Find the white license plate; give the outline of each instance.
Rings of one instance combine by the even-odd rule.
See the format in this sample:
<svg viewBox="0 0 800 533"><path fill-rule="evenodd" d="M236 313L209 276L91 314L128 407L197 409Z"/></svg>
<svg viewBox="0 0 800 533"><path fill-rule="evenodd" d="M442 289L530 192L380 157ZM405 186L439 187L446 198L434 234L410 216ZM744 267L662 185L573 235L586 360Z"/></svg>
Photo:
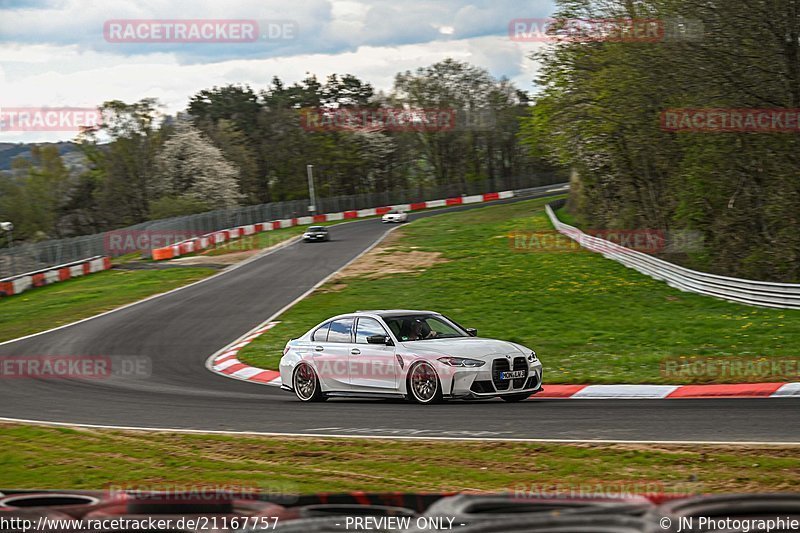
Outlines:
<svg viewBox="0 0 800 533"><path fill-rule="evenodd" d="M518 370L516 371L509 371L500 373L500 380L508 380L522 378L526 376L526 370Z"/></svg>

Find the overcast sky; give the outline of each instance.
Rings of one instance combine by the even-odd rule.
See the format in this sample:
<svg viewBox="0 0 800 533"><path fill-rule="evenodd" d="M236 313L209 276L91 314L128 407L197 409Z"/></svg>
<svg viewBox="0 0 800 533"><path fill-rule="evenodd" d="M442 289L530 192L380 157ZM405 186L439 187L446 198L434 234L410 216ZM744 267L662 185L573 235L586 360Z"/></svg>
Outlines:
<svg viewBox="0 0 800 533"><path fill-rule="evenodd" d="M551 0L518 1L514 0L257 0L0 0L0 107L92 107L112 98L130 102L146 97L157 97L171 114L186 107L189 98L199 90L229 83L245 83L259 89L267 85L275 74L290 84L312 73L323 79L330 73L350 73L372 83L377 89L390 90L394 75L450 57L487 68L495 77L506 76L522 89L534 90L535 64L525 57L539 45L509 40L508 25L511 19L547 17L553 10ZM267 29L263 21L288 21L285 38L242 43L180 43L110 42L109 21L145 20L235 19L260 21L259 29ZM0 131L0 142L48 141L73 138L73 133Z"/></svg>

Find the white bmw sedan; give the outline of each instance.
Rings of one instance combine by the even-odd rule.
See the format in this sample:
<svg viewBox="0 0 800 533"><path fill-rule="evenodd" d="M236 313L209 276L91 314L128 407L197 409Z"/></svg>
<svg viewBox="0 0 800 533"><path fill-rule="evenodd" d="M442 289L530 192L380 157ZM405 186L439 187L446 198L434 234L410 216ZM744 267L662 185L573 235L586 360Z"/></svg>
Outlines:
<svg viewBox="0 0 800 533"><path fill-rule="evenodd" d="M464 328L441 314L429 311L399 310L357 311L333 317L315 326L302 336L287 343L280 364L282 389L293 392L303 402L323 401L329 397L364 397L405 398L421 404L431 404L447 399L473 399L498 397L511 402L523 400L542 389L542 365L534 351L516 343L477 337L477 330Z"/></svg>
<svg viewBox="0 0 800 533"><path fill-rule="evenodd" d="M382 215L382 223L400 223L407 222L408 216L406 212L397 210L392 210Z"/></svg>

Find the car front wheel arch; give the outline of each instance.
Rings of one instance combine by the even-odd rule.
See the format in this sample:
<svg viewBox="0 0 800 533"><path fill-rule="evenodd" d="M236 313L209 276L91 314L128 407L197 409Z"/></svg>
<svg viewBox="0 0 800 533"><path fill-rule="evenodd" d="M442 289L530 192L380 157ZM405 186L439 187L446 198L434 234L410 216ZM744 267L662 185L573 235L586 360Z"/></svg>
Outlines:
<svg viewBox="0 0 800 533"><path fill-rule="evenodd" d="M440 403L443 399L442 385L437 372L433 364L427 361L419 361L412 364L406 377L407 398L415 403L424 404L429 404Z"/></svg>
<svg viewBox="0 0 800 533"><path fill-rule="evenodd" d="M297 398L303 402L318 402L323 401L327 398L322 391L321 384L317 374L313 367L308 362L300 362L295 368L292 375L292 388Z"/></svg>

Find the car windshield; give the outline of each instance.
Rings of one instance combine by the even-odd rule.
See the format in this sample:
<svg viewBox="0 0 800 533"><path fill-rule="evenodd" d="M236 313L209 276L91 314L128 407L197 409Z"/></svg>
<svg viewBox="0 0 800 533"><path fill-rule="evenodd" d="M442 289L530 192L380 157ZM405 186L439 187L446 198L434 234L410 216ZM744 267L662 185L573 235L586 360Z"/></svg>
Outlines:
<svg viewBox="0 0 800 533"><path fill-rule="evenodd" d="M468 333L459 326L442 315L418 314L416 315L390 316L383 316L384 320L397 338L402 342L449 338L470 337Z"/></svg>
<svg viewBox="0 0 800 533"><path fill-rule="evenodd" d="M323 232L327 231L325 227L317 226L312 226L308 228L309 233L310 232Z"/></svg>

